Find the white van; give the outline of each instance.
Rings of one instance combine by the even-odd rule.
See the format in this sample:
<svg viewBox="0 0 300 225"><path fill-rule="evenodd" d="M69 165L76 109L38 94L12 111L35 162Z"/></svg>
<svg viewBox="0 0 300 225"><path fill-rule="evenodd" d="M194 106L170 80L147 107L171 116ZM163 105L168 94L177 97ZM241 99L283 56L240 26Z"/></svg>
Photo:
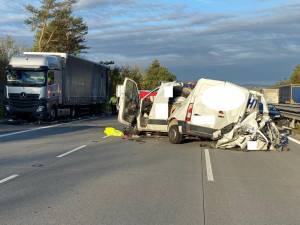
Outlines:
<svg viewBox="0 0 300 225"><path fill-rule="evenodd" d="M146 98L153 92L151 92L142 99L139 99L138 87L134 81L126 78L120 92L119 109L118 121L122 123L130 126L132 133L137 134L142 131L168 132L169 139L171 143L180 143L185 136L195 136L213 139L220 139L224 133L228 133L245 114L257 109L258 99L252 95L248 89L227 82L200 78L193 90L183 87L180 83L172 82L161 83L161 85L152 91L157 91L157 95L152 99Z"/></svg>

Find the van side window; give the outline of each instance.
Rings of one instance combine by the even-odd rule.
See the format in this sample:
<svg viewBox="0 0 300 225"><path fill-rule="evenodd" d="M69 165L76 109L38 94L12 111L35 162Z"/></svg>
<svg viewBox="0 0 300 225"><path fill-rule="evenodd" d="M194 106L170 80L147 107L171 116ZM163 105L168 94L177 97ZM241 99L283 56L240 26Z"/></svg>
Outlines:
<svg viewBox="0 0 300 225"><path fill-rule="evenodd" d="M53 71L49 71L48 74L48 80L47 81L48 85L52 85L54 82L54 72Z"/></svg>

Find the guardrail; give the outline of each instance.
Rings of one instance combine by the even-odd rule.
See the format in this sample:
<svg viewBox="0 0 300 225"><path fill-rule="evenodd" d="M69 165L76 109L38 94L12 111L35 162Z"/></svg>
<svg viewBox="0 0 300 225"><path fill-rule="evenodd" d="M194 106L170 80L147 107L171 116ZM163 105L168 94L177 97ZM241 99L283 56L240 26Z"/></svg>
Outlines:
<svg viewBox="0 0 300 225"><path fill-rule="evenodd" d="M283 117L293 119L300 121L300 114L293 113L282 111L280 111L280 113Z"/></svg>
<svg viewBox="0 0 300 225"><path fill-rule="evenodd" d="M277 109L280 110L292 112L295 112L300 113L300 105L286 104L274 104Z"/></svg>
<svg viewBox="0 0 300 225"><path fill-rule="evenodd" d="M300 105L284 104L274 104L276 108L280 111L280 114L284 117L297 120L300 121Z"/></svg>

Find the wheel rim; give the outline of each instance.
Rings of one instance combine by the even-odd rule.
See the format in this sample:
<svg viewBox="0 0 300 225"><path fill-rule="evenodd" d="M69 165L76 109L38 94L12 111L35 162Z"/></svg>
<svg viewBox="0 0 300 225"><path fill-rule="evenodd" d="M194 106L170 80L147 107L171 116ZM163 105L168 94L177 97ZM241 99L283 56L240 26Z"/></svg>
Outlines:
<svg viewBox="0 0 300 225"><path fill-rule="evenodd" d="M175 139L177 135L176 136L176 132L173 128L170 133L171 139Z"/></svg>
<svg viewBox="0 0 300 225"><path fill-rule="evenodd" d="M55 109L51 109L51 113L50 113L52 118L55 118L56 114Z"/></svg>

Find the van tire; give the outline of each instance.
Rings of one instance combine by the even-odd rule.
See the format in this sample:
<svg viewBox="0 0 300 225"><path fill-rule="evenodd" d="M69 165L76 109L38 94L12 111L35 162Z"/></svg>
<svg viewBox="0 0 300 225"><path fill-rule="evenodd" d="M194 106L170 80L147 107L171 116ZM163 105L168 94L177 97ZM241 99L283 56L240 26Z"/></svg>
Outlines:
<svg viewBox="0 0 300 225"><path fill-rule="evenodd" d="M178 125L171 125L169 129L168 135L170 143L174 144L178 144L181 143L182 139L182 134L179 132Z"/></svg>

